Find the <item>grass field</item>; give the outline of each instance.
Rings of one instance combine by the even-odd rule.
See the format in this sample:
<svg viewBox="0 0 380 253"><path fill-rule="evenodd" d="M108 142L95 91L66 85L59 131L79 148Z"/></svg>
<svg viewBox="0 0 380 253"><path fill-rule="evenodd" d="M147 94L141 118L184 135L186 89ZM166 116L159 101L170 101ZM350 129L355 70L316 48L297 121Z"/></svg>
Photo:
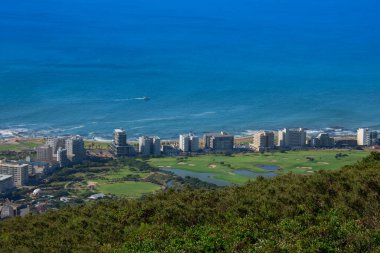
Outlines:
<svg viewBox="0 0 380 253"><path fill-rule="evenodd" d="M28 149L33 149L41 145L46 142L42 139L25 139L27 140L22 140L15 142L0 143L0 151L22 151Z"/></svg>
<svg viewBox="0 0 380 253"><path fill-rule="evenodd" d="M124 167L119 169L119 170L106 173L105 176L108 179L115 179L122 178L129 175L138 175L141 177L143 177L149 174L149 173L144 172L140 172L132 171L127 167L129 166L124 166Z"/></svg>
<svg viewBox="0 0 380 253"><path fill-rule="evenodd" d="M279 167L278 174L288 173L290 172L298 174L311 174L319 170L336 170L341 168L342 166L354 163L367 155L369 152L359 151L339 151L335 150L331 151L322 151L291 151L284 153L279 152L260 154L239 154L231 156L217 155L210 155L182 158L156 158L149 161L150 165L160 168L172 168L190 171L199 173L213 173L215 178L222 179L237 184L242 184L251 178L241 175L234 174L234 170L246 170L254 172L267 172L257 166L268 165ZM347 155L338 159L334 156L339 153Z"/></svg>
<svg viewBox="0 0 380 253"><path fill-rule="evenodd" d="M142 194L151 193L161 189L162 188L158 185L152 183L144 182L124 182L122 183L118 183L108 184L100 183L98 187L97 186L98 190L106 194L114 194L114 195L127 197L134 198L140 197Z"/></svg>
<svg viewBox="0 0 380 253"><path fill-rule="evenodd" d="M136 198L140 197L144 194L148 193L152 193L162 188L160 185L142 181L151 173L147 172L133 171L127 166L124 166L117 169L113 168L109 171L93 173L85 173L79 172L72 175L79 178L84 178L85 182L78 182L73 184L74 194L75 195L88 191L88 185L95 185L96 192L101 192L107 194L113 194L113 195L131 198ZM135 181L124 179L129 176L137 176Z"/></svg>
<svg viewBox="0 0 380 253"><path fill-rule="evenodd" d="M85 148L89 150L98 149L109 149L109 145L112 143L106 142L94 141L90 141L86 140L85 143Z"/></svg>

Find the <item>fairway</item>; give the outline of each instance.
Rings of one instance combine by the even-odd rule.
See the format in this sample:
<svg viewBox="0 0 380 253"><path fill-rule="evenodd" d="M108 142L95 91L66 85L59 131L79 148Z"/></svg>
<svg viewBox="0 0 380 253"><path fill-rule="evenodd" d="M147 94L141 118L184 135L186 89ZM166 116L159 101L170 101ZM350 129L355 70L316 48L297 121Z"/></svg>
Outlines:
<svg viewBox="0 0 380 253"><path fill-rule="evenodd" d="M269 171L261 166L275 166L277 175L291 172L298 174L312 174L319 170L336 170L341 168L346 165L352 164L370 154L364 151L346 151L330 150L314 151L290 151L285 153L277 152L260 154L262 153L238 154L232 156L216 155L208 155L193 157L171 158L156 158L149 161L150 165L158 168L165 169L169 168L190 171L195 173L213 173L214 178L221 179L236 184L241 184L253 178L251 177L235 173L243 170L247 173L251 172L258 173L265 176ZM340 152L343 156L335 158Z"/></svg>
<svg viewBox="0 0 380 253"><path fill-rule="evenodd" d="M113 194L119 196L134 198L138 198L139 197L143 194L150 193L152 193L162 188L158 185L154 184L145 182L122 182L124 183L105 184L101 184L98 186L98 190L106 194Z"/></svg>

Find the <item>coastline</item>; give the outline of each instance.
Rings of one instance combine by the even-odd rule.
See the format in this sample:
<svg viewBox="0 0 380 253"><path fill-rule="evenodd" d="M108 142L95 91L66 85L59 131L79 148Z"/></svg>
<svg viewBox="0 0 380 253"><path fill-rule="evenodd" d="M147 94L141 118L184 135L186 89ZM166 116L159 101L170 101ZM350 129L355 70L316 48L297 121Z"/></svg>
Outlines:
<svg viewBox="0 0 380 253"><path fill-rule="evenodd" d="M16 128L14 129L0 129L0 143L10 143L18 141L27 140L46 139L44 138L59 136L69 136L80 135L87 141L92 141L102 143L108 143L112 142L112 130L108 133L99 133L91 132L87 133L79 131L75 128L71 128L70 131L52 131L40 130L40 131L23 128ZM345 137L356 136L356 129L341 127L327 127L329 128L321 127L323 128L310 129L306 129L308 136L316 136L320 133L329 133L333 137L339 138L340 137ZM247 139L252 137L257 131L262 130L278 131L280 129L273 129L270 128L266 129L246 130L242 132L227 131L229 129L220 129L235 136L235 139L239 142L245 142ZM176 141L178 135L187 132L185 131L181 131L175 136L158 136L164 141L169 142ZM138 136L142 136L147 134L142 134L131 137L129 136L128 141L133 143L138 141ZM204 136L202 135L211 131L195 132L195 134L199 136ZM372 129L380 133L380 126L377 128ZM128 128L126 128L127 134L129 133ZM158 134L152 133L149 135L156 135Z"/></svg>

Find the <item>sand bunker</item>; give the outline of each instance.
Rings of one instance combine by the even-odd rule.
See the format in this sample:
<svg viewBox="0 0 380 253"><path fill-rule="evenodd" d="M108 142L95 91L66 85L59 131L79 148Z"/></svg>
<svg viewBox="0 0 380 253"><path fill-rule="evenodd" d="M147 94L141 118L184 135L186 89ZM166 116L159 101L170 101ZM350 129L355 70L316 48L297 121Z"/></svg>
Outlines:
<svg viewBox="0 0 380 253"><path fill-rule="evenodd" d="M188 163L183 162L179 162L178 165L186 165Z"/></svg>
<svg viewBox="0 0 380 253"><path fill-rule="evenodd" d="M305 169L310 170L314 168L310 167L295 167L298 169Z"/></svg>
<svg viewBox="0 0 380 253"><path fill-rule="evenodd" d="M276 160L272 160L272 162L279 162Z"/></svg>
<svg viewBox="0 0 380 253"><path fill-rule="evenodd" d="M194 164L187 164L190 166L194 167L196 165Z"/></svg>
<svg viewBox="0 0 380 253"><path fill-rule="evenodd" d="M217 165L213 164L211 164L207 167L209 168L213 168L213 169L217 168Z"/></svg>
<svg viewBox="0 0 380 253"><path fill-rule="evenodd" d="M329 164L328 162L318 162L318 164L330 165Z"/></svg>

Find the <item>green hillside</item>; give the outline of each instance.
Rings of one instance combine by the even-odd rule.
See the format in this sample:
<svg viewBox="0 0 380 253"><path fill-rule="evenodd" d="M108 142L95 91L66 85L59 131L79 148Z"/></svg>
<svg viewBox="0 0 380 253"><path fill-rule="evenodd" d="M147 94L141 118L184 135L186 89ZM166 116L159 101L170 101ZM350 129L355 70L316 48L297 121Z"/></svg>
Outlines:
<svg viewBox="0 0 380 253"><path fill-rule="evenodd" d="M311 175L287 174L270 179L260 178L243 186L211 190L188 189L180 191L169 191L153 195L140 200L125 200L94 202L78 207L73 207L51 212L43 215L12 219L0 223L0 252L380 252L380 153L374 153L354 165L345 167L337 171L317 171Z"/></svg>

